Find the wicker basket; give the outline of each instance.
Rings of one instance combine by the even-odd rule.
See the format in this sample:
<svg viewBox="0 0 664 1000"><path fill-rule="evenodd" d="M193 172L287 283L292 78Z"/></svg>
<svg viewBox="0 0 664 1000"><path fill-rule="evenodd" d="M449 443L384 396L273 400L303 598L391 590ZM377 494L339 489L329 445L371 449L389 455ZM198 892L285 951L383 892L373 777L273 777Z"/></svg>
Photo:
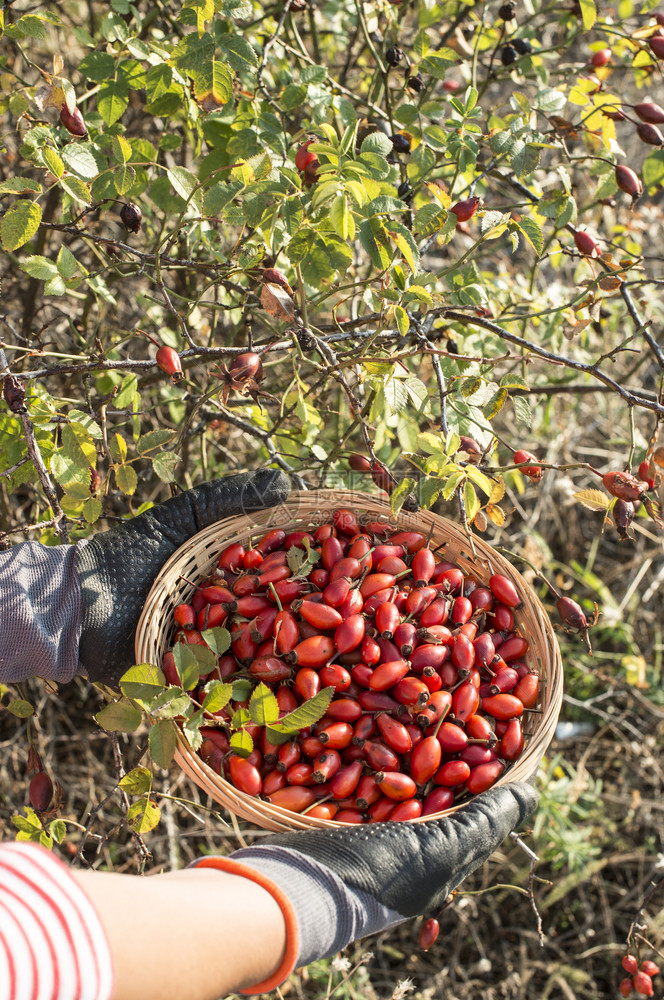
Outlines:
<svg viewBox="0 0 664 1000"><path fill-rule="evenodd" d="M135 647L136 662L159 664L172 643L175 630L171 614L175 604L190 601L194 588L182 578L195 582L207 578L215 567L221 550L232 542L254 540L271 528L312 529L331 520L333 509L344 506L356 511L360 524L381 519L402 528L431 532L431 547L444 546L440 551L444 558L484 582L494 573L501 573L513 581L525 599L515 616L515 626L531 643L524 661L541 676L538 712L527 715L530 728L526 745L519 759L504 772L497 784L529 779L535 772L553 736L562 703L563 671L559 647L551 623L538 597L512 565L482 540L474 536L475 557L472 553L467 536L457 524L425 510L413 515L402 512L394 519L387 500L368 494L343 490L296 491L279 507L220 520L189 539L164 565L149 594L138 625ZM240 792L204 763L180 734L175 755L176 762L191 779L227 810L265 829L275 831L340 826L336 821L319 819L295 813ZM412 821L424 822L456 811L464 802L443 812Z"/></svg>

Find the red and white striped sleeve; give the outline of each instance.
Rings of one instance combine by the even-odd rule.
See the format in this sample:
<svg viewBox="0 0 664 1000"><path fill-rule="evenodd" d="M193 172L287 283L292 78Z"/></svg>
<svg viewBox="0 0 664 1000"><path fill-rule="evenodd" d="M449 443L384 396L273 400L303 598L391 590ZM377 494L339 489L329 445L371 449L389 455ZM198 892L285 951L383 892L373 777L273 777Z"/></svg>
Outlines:
<svg viewBox="0 0 664 1000"><path fill-rule="evenodd" d="M111 956L104 931L96 911L65 865L44 848L29 842L0 843L0 1000L109 1000L113 983Z"/></svg>

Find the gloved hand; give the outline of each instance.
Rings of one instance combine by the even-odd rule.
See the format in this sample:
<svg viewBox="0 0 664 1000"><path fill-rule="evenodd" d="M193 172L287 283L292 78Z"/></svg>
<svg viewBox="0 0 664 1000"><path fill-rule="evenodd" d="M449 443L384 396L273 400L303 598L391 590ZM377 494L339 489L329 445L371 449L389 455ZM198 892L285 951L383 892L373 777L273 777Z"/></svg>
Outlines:
<svg viewBox="0 0 664 1000"><path fill-rule="evenodd" d="M290 489L289 477L277 470L264 470L211 481L175 496L127 522L77 545L75 563L82 594L82 627L78 655L90 679L113 686L134 661L133 646L136 627L148 593L159 571L168 558L191 536L219 519L276 506L287 499Z"/></svg>
<svg viewBox="0 0 664 1000"><path fill-rule="evenodd" d="M193 867L214 867L250 878L266 888L280 904L288 930L285 960L271 979L242 992L251 994L264 992L280 984L293 970L318 958L333 955L354 940L385 929L420 914L435 915L455 887L470 873L484 863L509 833L531 816L537 804L537 794L531 785L517 782L489 790L449 817L421 823L390 822L279 834L264 838L259 844L235 852L227 858L207 857L194 862Z"/></svg>

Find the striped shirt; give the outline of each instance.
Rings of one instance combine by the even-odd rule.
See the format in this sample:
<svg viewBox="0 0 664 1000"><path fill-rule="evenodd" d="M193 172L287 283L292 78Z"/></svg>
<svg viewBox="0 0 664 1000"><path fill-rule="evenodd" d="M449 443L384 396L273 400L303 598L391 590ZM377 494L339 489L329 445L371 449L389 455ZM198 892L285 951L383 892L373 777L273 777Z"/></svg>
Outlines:
<svg viewBox="0 0 664 1000"><path fill-rule="evenodd" d="M8 842L0 844L0 1000L107 1000L111 996L113 981L110 951L99 917L86 896L63 863L50 852L32 842Z"/></svg>

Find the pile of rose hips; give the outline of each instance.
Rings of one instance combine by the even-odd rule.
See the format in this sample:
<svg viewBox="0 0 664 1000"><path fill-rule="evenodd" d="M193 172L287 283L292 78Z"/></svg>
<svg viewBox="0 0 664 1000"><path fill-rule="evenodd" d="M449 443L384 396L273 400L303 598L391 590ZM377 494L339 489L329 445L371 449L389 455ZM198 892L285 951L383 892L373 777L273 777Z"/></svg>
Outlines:
<svg viewBox="0 0 664 1000"><path fill-rule="evenodd" d="M659 973L660 969L653 961L645 960L639 964L637 958L631 954L626 954L622 960L623 969L630 974L621 981L619 988L621 996L626 997L630 996L633 991L640 995L647 996L653 996L653 989L652 978Z"/></svg>
<svg viewBox="0 0 664 1000"><path fill-rule="evenodd" d="M230 630L231 646L212 675L199 680L248 677L273 689L282 717L330 686L335 691L322 719L277 747L270 742L265 727L247 724L254 748L247 757L231 750L228 725L236 711L249 703L231 702L202 729L201 759L241 791L296 812L347 823L413 819L436 813L491 787L524 749L523 717L538 704L541 677L522 661L530 642L515 629L515 612L522 600L512 581L500 574L491 575L488 586L431 550L423 533L371 521L361 528L352 510L339 508L330 521L311 531L271 529L250 549L233 542L222 551L213 577L195 590L191 603L175 607L176 642L205 644L200 631L221 625ZM167 682L180 684L170 649L162 662ZM307 556L301 573L294 575L288 563L296 550Z"/></svg>

